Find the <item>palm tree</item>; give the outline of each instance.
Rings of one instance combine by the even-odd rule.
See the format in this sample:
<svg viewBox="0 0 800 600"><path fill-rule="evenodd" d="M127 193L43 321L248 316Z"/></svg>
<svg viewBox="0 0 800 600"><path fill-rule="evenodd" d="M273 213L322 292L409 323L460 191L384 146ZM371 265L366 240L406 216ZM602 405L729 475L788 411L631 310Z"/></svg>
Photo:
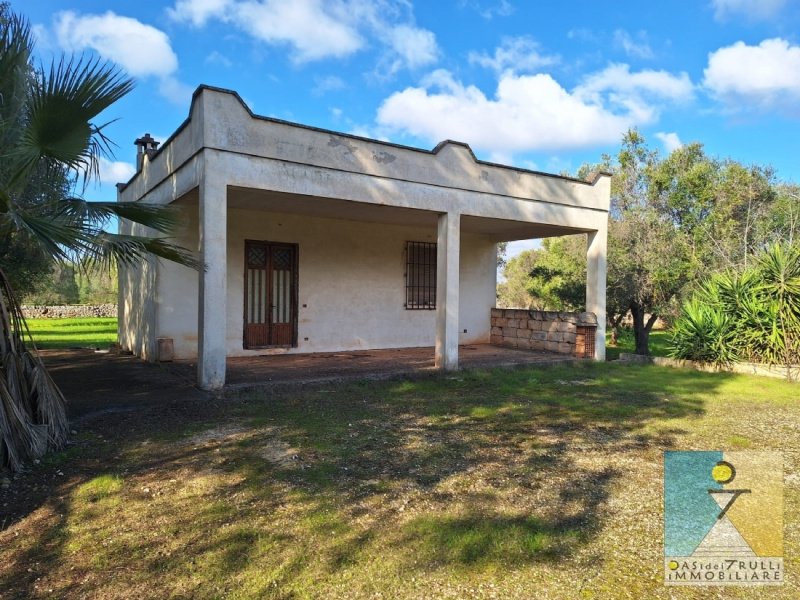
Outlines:
<svg viewBox="0 0 800 600"><path fill-rule="evenodd" d="M7 3L0 3L0 237L16 235L36 242L54 261L86 261L93 264L134 263L149 253L194 267L198 266L190 253L164 239L177 223L173 210L153 205L88 202L64 195L36 194L30 184L51 177L57 179L69 174L77 188L82 180L82 190L99 172L99 158L110 155L111 142L104 134L104 125L94 125L93 120L111 105L131 91L134 83L116 68L100 60L81 57L63 57L46 68L32 66L33 39L26 19L11 12ZM18 470L28 461L66 443L68 430L64 399L36 352L11 285L0 264L0 466ZM142 224L157 232L153 238L110 233L104 229L116 217Z"/></svg>

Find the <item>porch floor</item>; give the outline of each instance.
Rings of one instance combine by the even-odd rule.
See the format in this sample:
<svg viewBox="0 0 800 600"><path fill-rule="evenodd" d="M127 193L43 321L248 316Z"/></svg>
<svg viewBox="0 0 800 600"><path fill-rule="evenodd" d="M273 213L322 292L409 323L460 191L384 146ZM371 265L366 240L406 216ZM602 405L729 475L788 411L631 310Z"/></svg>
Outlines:
<svg viewBox="0 0 800 600"><path fill-rule="evenodd" d="M245 388L268 384L295 383L308 383L342 379L379 378L435 372L433 347L390 349L319 353L270 355L250 357L232 357L227 360L226 388ZM459 364L461 368L477 368L510 367L531 364L546 364L578 360L571 356L546 352L520 350L486 344L472 344L459 346ZM187 363L175 363L180 367L195 367Z"/></svg>

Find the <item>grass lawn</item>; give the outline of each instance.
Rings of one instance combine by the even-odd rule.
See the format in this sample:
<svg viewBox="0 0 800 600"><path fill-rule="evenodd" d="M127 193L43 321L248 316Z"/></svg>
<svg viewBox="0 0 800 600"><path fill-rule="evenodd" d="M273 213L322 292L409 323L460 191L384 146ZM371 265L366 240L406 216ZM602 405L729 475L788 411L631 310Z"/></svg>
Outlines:
<svg viewBox="0 0 800 600"><path fill-rule="evenodd" d="M628 353L633 353L635 350L635 341L632 330L628 329L623 329L620 334L617 347L613 347L609 345L610 341L610 332L607 332L606 338L607 360L616 360L621 352ZM649 342L650 355L655 356L668 356L668 345L670 336L670 332L666 330L657 330L650 333Z"/></svg>
<svg viewBox="0 0 800 600"><path fill-rule="evenodd" d="M60 319L28 319L27 322L37 347L41 349L89 348L106 348L117 341L117 318L62 318Z"/></svg>
<svg viewBox="0 0 800 600"><path fill-rule="evenodd" d="M587 364L576 367L463 372L446 378L355 383L289 389L207 404L178 413L176 406L153 406L136 413L120 413L80 426L76 445L46 460L23 479L27 486L47 486L47 496L0 532L0 588L12 597L107 598L538 598L800 598L800 387L777 380L646 366ZM662 452L668 449L783 450L785 466L785 548L787 583L780 588L665 588L662 584Z"/></svg>

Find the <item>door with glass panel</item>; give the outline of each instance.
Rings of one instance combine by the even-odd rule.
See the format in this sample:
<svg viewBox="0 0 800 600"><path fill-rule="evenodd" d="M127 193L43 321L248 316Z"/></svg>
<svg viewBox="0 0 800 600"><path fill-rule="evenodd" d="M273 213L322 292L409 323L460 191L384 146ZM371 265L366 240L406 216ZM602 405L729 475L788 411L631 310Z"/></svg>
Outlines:
<svg viewBox="0 0 800 600"><path fill-rule="evenodd" d="M244 347L249 349L279 346L296 346L297 314L297 245L247 240L245 244L245 270Z"/></svg>

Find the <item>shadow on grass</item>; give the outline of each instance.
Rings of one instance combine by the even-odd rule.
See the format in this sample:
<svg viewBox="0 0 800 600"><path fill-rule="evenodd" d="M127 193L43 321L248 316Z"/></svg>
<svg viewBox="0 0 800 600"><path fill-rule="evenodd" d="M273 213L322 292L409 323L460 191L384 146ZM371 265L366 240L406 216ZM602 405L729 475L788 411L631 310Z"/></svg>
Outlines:
<svg viewBox="0 0 800 600"><path fill-rule="evenodd" d="M593 537L603 526L609 489L622 474L614 469L597 470L581 463L580 456L587 448L607 452L639 451L651 448L669 449L677 431L649 432L647 425L663 418L699 417L704 413L700 393L708 393L725 378L710 378L701 374L677 373L661 369L583 366L564 368L464 372L454 377L372 384L353 384L332 390L316 390L302 396L254 397L243 411L255 423L280 427L281 437L298 450L304 469L267 468L271 476L309 494L335 497L343 515L357 514L356 506L376 496L389 503L412 489L431 501L430 513L405 522L396 529L396 548L409 564L455 565L464 564L520 564L530 561L556 561ZM266 475L244 463L254 481ZM480 480L483 492L477 493L470 486L470 479ZM532 497L546 498L546 503L531 502ZM388 511L387 518L396 519L401 515Z"/></svg>
<svg viewBox="0 0 800 600"><path fill-rule="evenodd" d="M511 371L467 371L445 378L340 384L258 394L221 404L215 409L171 416L156 405L105 423L116 438L112 458L86 470L81 486L66 490L66 501L55 509L86 526L87 532L69 534L62 525L39 533L17 564L37 563L47 571L69 562L75 549L96 554L103 564L125 564L145 583L151 579L185 594L202 589L206 595L224 595L245 582L254 595L309 580L317 581L377 556L391 568L405 571L456 568L515 568L539 562L557 563L594 539L608 521L608 496L623 472L601 461L584 461L585 456L671 448L677 432L649 426L663 419L700 417L704 412L702 398L729 376L644 367L587 364L579 367L529 368ZM102 543L108 532L150 523L164 520L154 536L130 535L108 548ZM0 586L32 596L34 579L18 580L8 571L0 577ZM242 427L199 442L190 441L197 432L233 420ZM133 482L156 478L168 492L156 499L142 496ZM212 491L183 498L179 493L193 478L208 479ZM89 593L93 590L66 582L60 592ZM87 493L101 496L85 511ZM118 507L109 502L111 495L122 500ZM120 486L113 473L125 473ZM98 480L111 466L115 472ZM143 440L154 445L143 451Z"/></svg>
<svg viewBox="0 0 800 600"><path fill-rule="evenodd" d="M478 512L470 512L460 517L431 515L416 518L404 526L399 546L414 546L413 561L424 564L431 568L452 565L458 566L497 567L511 568L539 561L559 561L573 552L577 546L588 541L602 525L603 506L608 496L608 487L621 474L613 468L593 474L590 487L577 490L562 489L563 500L580 500L580 509L576 512L564 509L563 503L550 519L528 515L506 516L488 515Z"/></svg>

